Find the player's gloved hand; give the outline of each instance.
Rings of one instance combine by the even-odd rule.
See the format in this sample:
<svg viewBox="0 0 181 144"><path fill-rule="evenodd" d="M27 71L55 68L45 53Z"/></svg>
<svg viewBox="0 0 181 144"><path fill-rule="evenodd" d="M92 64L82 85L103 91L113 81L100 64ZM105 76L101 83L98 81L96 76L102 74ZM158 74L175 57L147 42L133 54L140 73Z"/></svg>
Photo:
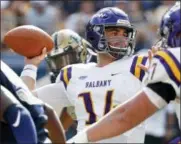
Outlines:
<svg viewBox="0 0 181 144"><path fill-rule="evenodd" d="M41 62L43 61L46 56L47 52L47 50L45 47L42 51L41 55L31 58L32 59L25 58L25 65L33 65L37 67L38 67Z"/></svg>

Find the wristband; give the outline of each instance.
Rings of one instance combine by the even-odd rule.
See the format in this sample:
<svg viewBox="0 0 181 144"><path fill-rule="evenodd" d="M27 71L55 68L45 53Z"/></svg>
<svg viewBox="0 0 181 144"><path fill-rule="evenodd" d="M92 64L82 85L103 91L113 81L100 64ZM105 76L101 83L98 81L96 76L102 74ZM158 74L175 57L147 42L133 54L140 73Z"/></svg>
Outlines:
<svg viewBox="0 0 181 144"><path fill-rule="evenodd" d="M37 67L33 65L26 65L21 73L20 77L21 75L21 77L26 76L30 77L36 81L37 75Z"/></svg>

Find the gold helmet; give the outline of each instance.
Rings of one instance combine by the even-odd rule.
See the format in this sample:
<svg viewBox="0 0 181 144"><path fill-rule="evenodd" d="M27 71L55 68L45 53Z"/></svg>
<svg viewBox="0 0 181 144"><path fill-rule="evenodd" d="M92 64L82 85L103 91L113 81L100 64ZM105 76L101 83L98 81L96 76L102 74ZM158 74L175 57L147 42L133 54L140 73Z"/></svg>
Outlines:
<svg viewBox="0 0 181 144"><path fill-rule="evenodd" d="M67 65L77 63L86 63L87 61L91 56L91 52L92 47L91 44L84 39L75 32L69 29L63 29L59 31L54 33L52 36L54 43L54 47L51 52L47 55L46 60L48 64L51 74L52 76L52 74L56 76L59 72L61 68Z"/></svg>

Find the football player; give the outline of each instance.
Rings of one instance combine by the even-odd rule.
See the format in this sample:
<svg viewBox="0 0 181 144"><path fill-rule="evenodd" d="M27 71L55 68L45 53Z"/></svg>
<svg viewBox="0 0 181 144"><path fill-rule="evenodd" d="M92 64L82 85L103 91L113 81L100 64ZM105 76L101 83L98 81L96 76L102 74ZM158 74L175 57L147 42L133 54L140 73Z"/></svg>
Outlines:
<svg viewBox="0 0 181 144"><path fill-rule="evenodd" d="M0 115L1 125L1 142L4 143L37 143L37 134L36 130L35 125L31 116L27 109L21 105L19 101L13 96L11 92L1 85L1 96L0 94L1 102L1 111Z"/></svg>
<svg viewBox="0 0 181 144"><path fill-rule="evenodd" d="M45 58L49 68L49 72L50 80L53 84L55 81L57 76L62 68L68 65L78 63L85 63L89 61L93 61L93 60L96 56L96 54L91 50L92 48L91 44L88 42L78 34L70 29L63 29L57 32L55 32L52 36L53 41L54 39L54 49L48 54L46 58ZM77 126L76 118L74 110L74 107L69 107L65 108L61 111L60 107L58 105L57 107L57 112L59 112L61 122L66 132L66 138L68 139L76 134L76 124Z"/></svg>
<svg viewBox="0 0 181 144"><path fill-rule="evenodd" d="M54 42L54 49L49 53L45 59L48 65L50 73L50 78L52 83L54 83L61 69L66 66L71 64L80 63L86 63L89 61L91 61L92 57L96 55L97 54L93 53L91 44L83 38L77 33L73 31L70 29L63 29L59 31L54 33L52 36L52 38Z"/></svg>
<svg viewBox="0 0 181 144"><path fill-rule="evenodd" d="M48 54L46 58L45 58L48 65L49 71L50 80L53 84L55 81L57 76L62 68L68 65L78 63L85 63L89 61L93 61L93 60L96 56L97 55L91 51L92 47L90 43L88 42L78 34L75 32L69 29L63 29L57 32L55 32L52 36L53 41L54 39L54 49ZM61 110L59 106L58 105L56 109L54 106L54 108L60 116L60 119L65 130L68 138L72 137L73 136L69 134L73 132L74 136L76 132L76 119L73 107L64 108L61 112Z"/></svg>
<svg viewBox="0 0 181 144"><path fill-rule="evenodd" d="M22 81L11 68L2 61L1 62L1 66L0 75L1 79L0 83L4 93L1 93L2 101L2 108L4 108L4 112L3 117L4 115L5 122L1 122L1 130L3 135L4 141L4 142L23 143L31 142L32 143L50 143L51 141L49 138L47 129L44 127L47 126L51 133L52 132L52 128L55 132L56 138L60 142L65 143L65 140L61 125L59 121L58 120L57 116L51 107L46 104L45 104L40 100L30 95L32 95L32 94L28 89L24 83Z"/></svg>
<svg viewBox="0 0 181 144"><path fill-rule="evenodd" d="M36 96L54 107L65 107L74 106L78 125L77 130L80 131L99 120L103 116L106 114L117 105L124 102L125 102L128 98L142 88L141 81L144 75L144 71L137 67L138 64L146 64L147 60L147 56L137 55L133 56L135 45L136 31L130 23L128 16L124 11L114 7L107 7L109 8L104 8L97 12L91 19L87 26L86 31L87 40L91 43L97 55L98 61L97 63L77 64L68 65L61 70L54 84L47 85L37 89L33 92ZM125 143L143 143L145 132L144 127L142 124L121 136L110 139L102 142L113 142L117 143L121 141ZM27 64L31 65L38 66L34 61L35 59L28 60ZM35 78L30 76L35 72L33 70L31 75L23 75L25 77L35 81ZM65 48L67 49L71 50L71 48ZM28 65L24 66L28 68Z"/></svg>
<svg viewBox="0 0 181 144"><path fill-rule="evenodd" d="M45 77L38 81L37 80L36 86L39 87L46 84L53 83L55 82L55 80L61 69L63 67L70 64L77 63L84 63L89 61L95 61L96 59L96 54L91 51L91 46L88 42L75 32L69 29L63 29L57 32L55 32L52 36L53 41L54 39L54 49L48 54L46 58L45 58L48 65L49 71L49 75ZM57 104L57 106L54 106L54 109L60 117L61 122L66 132L66 135L67 139L68 139L76 134L76 118L75 114L74 109L73 107L64 108L64 109L60 108ZM29 87L31 90L35 88L35 84L31 86L31 83L28 83ZM46 101L51 101L51 97L49 97L50 99ZM21 79L24 79L23 75Z"/></svg>
<svg viewBox="0 0 181 144"><path fill-rule="evenodd" d="M84 132L80 133L72 139L74 143L75 142L92 142L122 134L130 129L134 128L137 125L156 112L164 107L173 100L176 105L176 112L180 125L180 92L181 78L180 71L181 67L180 58L181 36L181 15L180 2L177 2L174 6L169 9L163 16L160 27L160 33L163 39L163 46L167 48L167 49L159 51L155 54L150 65L148 69L148 76L145 78L146 86L135 96L119 106L95 124L94 124ZM174 140L171 143L179 144L181 142L179 137ZM167 44L164 46L164 42Z"/></svg>
<svg viewBox="0 0 181 144"><path fill-rule="evenodd" d="M54 83L56 79L57 76L62 68L68 65L76 63L85 63L88 61L92 61L96 56L96 54L90 49L92 49L91 44L81 37L75 32L69 29L63 29L56 32L52 35L52 39L54 40L54 47L52 51L47 55L45 59L48 65L49 73L49 75L42 79L37 82L36 85L38 87L40 87L40 85ZM74 111L73 107L70 107L62 109L59 105L54 105L54 109L60 117L60 119L64 128L67 132L67 133L68 134L69 127L74 123L75 117ZM35 83L30 78L27 84L30 90L32 90L35 88ZM26 77L22 76L24 75L22 72L21 78L25 81L26 81ZM49 99L45 100L51 103L52 98L48 97ZM41 59L41 55L40 57L34 58L33 61L37 59ZM30 63L28 59L26 59L26 63ZM77 131L73 129L69 129L75 131L75 132ZM71 135L67 135L68 138L71 137L69 136Z"/></svg>

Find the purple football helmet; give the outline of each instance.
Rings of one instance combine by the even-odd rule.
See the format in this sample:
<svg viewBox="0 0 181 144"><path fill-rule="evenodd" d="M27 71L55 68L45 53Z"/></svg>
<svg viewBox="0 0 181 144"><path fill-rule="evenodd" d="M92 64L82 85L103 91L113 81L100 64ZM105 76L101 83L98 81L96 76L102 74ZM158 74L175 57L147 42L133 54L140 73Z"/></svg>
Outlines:
<svg viewBox="0 0 181 144"><path fill-rule="evenodd" d="M177 35L181 33L181 15L180 2L176 2L176 4L172 7L163 15L160 27L160 31L159 31L162 38L162 46L166 48L167 47L180 47L181 45L181 40L180 36Z"/></svg>
<svg viewBox="0 0 181 144"><path fill-rule="evenodd" d="M93 47L95 52L102 53L106 52L107 53L108 53L116 59L119 59L125 56L128 56L134 53L135 44L136 36L136 31L130 23L128 16L124 11L118 8L114 7L108 7L100 10L94 15L92 17L87 25L86 30L86 39L91 43ZM127 36L116 36L112 39L110 39L106 38L105 33L105 29L108 28L119 28L117 27L123 28L126 30ZM120 46L111 46L109 42L111 41L118 42L120 43Z"/></svg>

